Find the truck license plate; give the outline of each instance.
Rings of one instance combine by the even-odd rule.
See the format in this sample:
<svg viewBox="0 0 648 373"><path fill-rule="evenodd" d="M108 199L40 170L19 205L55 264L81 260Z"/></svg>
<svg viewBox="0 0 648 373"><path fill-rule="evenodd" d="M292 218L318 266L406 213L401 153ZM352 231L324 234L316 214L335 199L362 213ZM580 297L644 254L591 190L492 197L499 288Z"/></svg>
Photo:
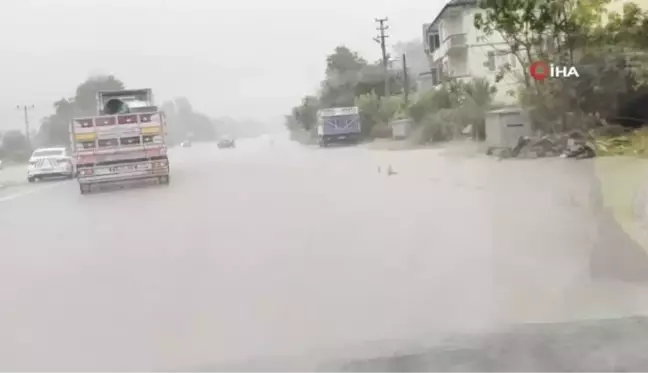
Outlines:
<svg viewBox="0 0 648 373"><path fill-rule="evenodd" d="M114 172L127 171L134 170L137 168L134 166L120 166L116 167L112 167L108 170L110 170L110 172Z"/></svg>

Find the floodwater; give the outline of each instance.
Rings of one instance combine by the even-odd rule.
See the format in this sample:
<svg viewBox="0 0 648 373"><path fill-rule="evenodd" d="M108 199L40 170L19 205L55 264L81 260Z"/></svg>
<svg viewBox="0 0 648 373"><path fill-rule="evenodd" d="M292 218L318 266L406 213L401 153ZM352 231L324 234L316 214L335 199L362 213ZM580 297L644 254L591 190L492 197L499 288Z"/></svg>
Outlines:
<svg viewBox="0 0 648 373"><path fill-rule="evenodd" d="M355 346L370 346L377 341L423 341L445 333L488 330L512 323L617 317L648 311L644 282L648 269L645 250L625 233L605 202L605 177L597 177L594 162L557 159L502 161L449 149L398 151L371 150L363 146L321 149L300 146L283 139L242 140L236 149L220 149L208 143L173 150L171 185L130 188L81 196L75 181L55 181L27 185L18 171L0 170L17 180L0 191L0 364L0 370L183 370L258 357L340 351L350 354Z"/></svg>

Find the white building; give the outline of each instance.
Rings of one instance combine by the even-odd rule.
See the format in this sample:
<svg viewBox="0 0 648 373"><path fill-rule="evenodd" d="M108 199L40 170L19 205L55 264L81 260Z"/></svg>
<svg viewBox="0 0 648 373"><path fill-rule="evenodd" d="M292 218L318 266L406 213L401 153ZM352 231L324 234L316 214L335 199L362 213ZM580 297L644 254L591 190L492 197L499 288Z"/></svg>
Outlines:
<svg viewBox="0 0 648 373"><path fill-rule="evenodd" d="M478 77L486 78L495 86L495 79L497 74L503 66L509 63L512 69L520 69L519 63L513 55L506 52L509 48L500 36L495 34L488 37L482 32L477 30L474 25L474 15L481 11L478 7L476 0L451 0L442 9L432 22L423 25L424 48L429 60L430 72L421 74L419 81L419 88L424 91L438 85L443 77L451 79L462 79L467 80ZM503 80L496 84L498 90L496 101L504 103L510 103L516 101L508 92L515 89L515 78L509 74Z"/></svg>
<svg viewBox="0 0 648 373"><path fill-rule="evenodd" d="M609 4L608 9L610 11L614 11L620 13L622 12L624 4L630 2L636 3L640 8L644 10L648 10L648 0L614 0Z"/></svg>

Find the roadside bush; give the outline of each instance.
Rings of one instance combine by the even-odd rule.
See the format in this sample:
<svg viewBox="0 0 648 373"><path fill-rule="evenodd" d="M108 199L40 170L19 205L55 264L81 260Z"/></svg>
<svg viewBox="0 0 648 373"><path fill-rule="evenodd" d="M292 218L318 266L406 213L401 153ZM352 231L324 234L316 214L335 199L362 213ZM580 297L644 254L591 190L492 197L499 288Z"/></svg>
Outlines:
<svg viewBox="0 0 648 373"><path fill-rule="evenodd" d="M444 109L436 113L432 113L425 116L420 122L411 135L411 141L419 145L437 142L449 141L456 137L458 132L458 128L455 122L456 118L456 111L452 109Z"/></svg>
<svg viewBox="0 0 648 373"><path fill-rule="evenodd" d="M429 114L437 112L442 109L448 109L457 104L453 104L448 87L444 85L438 89L423 93L416 102L411 105L408 110L408 114L414 121L416 123L420 122Z"/></svg>
<svg viewBox="0 0 648 373"><path fill-rule="evenodd" d="M463 129L470 125L472 129L472 138L477 139L485 139L485 115L493 106L493 99L497 89L484 79L478 78L467 82L457 81L448 81L435 90L423 94L408 110L417 128L413 132L413 141L420 144L431 142L447 141L458 137Z"/></svg>
<svg viewBox="0 0 648 373"><path fill-rule="evenodd" d="M648 129L642 127L642 129L631 132L621 136L595 136L595 139L593 143L597 156L633 156L648 157ZM595 131L591 131L593 134Z"/></svg>
<svg viewBox="0 0 648 373"><path fill-rule="evenodd" d="M316 133L313 133L313 131L299 130L294 130L290 132L290 139L297 142L305 145L309 145L314 144L317 142L316 138Z"/></svg>
<svg viewBox="0 0 648 373"><path fill-rule="evenodd" d="M391 130L388 125L402 110L402 98L397 96L387 97L380 97L374 92L362 95L356 98L355 105L359 107L363 129L363 133L367 136L374 138L382 138L391 136ZM386 131L390 131L387 136Z"/></svg>
<svg viewBox="0 0 648 373"><path fill-rule="evenodd" d="M0 160L8 161L18 163L24 163L28 161L31 155L31 151L27 150L23 150L15 152L10 152L4 151L0 149Z"/></svg>
<svg viewBox="0 0 648 373"><path fill-rule="evenodd" d="M17 130L12 130L5 132L0 143L0 159L16 162L24 162L28 160L31 154L31 147L28 140L23 133Z"/></svg>

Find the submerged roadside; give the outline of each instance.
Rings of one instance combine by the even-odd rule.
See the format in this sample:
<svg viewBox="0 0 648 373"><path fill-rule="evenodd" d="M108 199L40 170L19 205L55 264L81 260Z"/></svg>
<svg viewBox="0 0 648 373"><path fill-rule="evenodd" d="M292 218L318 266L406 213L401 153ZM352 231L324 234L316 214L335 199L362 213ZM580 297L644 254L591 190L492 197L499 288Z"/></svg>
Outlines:
<svg viewBox="0 0 648 373"><path fill-rule="evenodd" d="M25 165L6 165L0 171L0 190L3 189L27 183L27 178L25 169Z"/></svg>

